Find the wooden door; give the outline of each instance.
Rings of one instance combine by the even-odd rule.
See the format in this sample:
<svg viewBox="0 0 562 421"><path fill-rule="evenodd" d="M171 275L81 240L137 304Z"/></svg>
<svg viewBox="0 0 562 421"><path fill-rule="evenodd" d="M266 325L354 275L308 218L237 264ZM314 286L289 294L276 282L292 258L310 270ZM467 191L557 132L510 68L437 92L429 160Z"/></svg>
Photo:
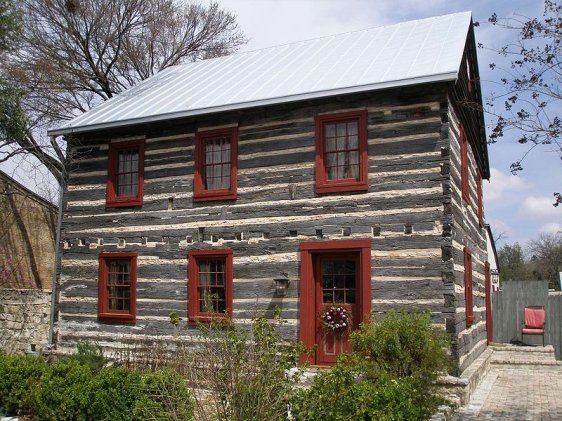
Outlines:
<svg viewBox="0 0 562 421"><path fill-rule="evenodd" d="M358 309L360 286L360 269L358 253L321 253L315 256L315 320L316 342L318 346L316 364L329 364L334 363L340 353L350 351L349 333L358 326L360 317ZM322 318L331 308L340 309L345 309L346 319L348 323L345 328L332 329Z"/></svg>

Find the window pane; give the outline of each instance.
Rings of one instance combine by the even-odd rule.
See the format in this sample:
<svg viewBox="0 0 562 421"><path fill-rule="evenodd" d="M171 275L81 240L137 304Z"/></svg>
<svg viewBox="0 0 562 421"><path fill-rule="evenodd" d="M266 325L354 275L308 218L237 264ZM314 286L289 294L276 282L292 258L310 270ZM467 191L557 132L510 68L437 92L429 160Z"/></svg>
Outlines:
<svg viewBox="0 0 562 421"><path fill-rule="evenodd" d="M225 259L212 259L202 260L198 260L198 267L199 273L198 277L199 305L199 311L203 313L224 313L226 310L226 263Z"/></svg>
<svg viewBox="0 0 562 421"><path fill-rule="evenodd" d="M358 121L349 121L335 124L327 124L324 126L325 130L325 137L324 142L325 148L324 165L325 163L326 176L328 180L359 179L359 152Z"/></svg>
<svg viewBox="0 0 562 421"><path fill-rule="evenodd" d="M231 155L231 143L229 138L217 138L215 139L210 139L205 141L205 162L203 171L204 175L204 184L206 190L230 189Z"/></svg>
<svg viewBox="0 0 562 421"><path fill-rule="evenodd" d="M129 311L131 304L131 265L129 260L109 260L108 265L107 292L108 294L108 309L116 311Z"/></svg>
<svg viewBox="0 0 562 421"><path fill-rule="evenodd" d="M138 193L138 150L133 149L131 150L123 150L118 152L116 178L116 184L117 182L116 190L117 196L136 196Z"/></svg>

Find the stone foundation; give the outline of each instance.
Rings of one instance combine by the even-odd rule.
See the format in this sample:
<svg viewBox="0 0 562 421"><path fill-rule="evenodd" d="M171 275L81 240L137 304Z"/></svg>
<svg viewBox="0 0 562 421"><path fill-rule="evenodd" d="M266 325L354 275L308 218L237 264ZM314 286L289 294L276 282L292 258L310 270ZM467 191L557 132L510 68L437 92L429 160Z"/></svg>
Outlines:
<svg viewBox="0 0 562 421"><path fill-rule="evenodd" d="M38 352L47 346L51 303L51 290L13 289L0 289L0 351L12 354L22 354L31 350L33 344Z"/></svg>

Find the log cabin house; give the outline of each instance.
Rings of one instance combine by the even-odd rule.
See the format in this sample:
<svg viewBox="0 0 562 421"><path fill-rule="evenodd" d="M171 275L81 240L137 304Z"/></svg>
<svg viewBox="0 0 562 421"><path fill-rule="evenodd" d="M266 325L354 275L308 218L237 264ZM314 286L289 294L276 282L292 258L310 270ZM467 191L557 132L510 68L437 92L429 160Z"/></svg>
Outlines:
<svg viewBox="0 0 562 421"><path fill-rule="evenodd" d="M372 312L417 308L431 311L433 323L442 326L450 335L458 372L462 371L486 348L485 285L487 263L486 234L482 201L482 179L490 178L483 114L474 104L481 104L476 48L470 11L279 46L171 67L49 133L66 138L72 163L65 192L62 231L63 248L56 315L56 344L61 349L70 348L79 340L94 340L109 348L143 338L171 339L174 331L168 316L174 311L183 319L181 336L196 335L195 323L228 316L240 325L249 324L257 309L271 313L278 305L289 323L283 326L283 338L319 345L313 364L331 364L348 345L346 332L326 333L320 317L333 306L346 308L353 329Z"/></svg>

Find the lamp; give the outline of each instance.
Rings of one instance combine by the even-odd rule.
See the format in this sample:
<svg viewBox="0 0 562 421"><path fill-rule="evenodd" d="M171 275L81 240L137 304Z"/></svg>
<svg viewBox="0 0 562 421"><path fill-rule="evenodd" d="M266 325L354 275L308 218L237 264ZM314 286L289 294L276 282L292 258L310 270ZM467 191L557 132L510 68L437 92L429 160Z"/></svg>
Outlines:
<svg viewBox="0 0 562 421"><path fill-rule="evenodd" d="M273 279L275 287L275 291L276 295L281 296L285 296L288 288L291 282L286 272L280 272L280 274L284 276L282 277L278 277Z"/></svg>

